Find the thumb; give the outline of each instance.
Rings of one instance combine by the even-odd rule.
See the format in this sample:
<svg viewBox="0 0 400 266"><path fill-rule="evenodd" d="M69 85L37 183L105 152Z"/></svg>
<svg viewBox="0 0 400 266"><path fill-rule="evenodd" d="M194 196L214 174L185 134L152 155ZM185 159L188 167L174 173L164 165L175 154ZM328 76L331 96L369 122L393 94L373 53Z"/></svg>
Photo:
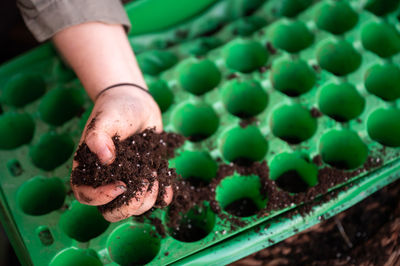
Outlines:
<svg viewBox="0 0 400 266"><path fill-rule="evenodd" d="M87 135L85 139L85 141L90 150L97 155L100 160L103 164L109 164L113 162L115 158L115 147L111 137L105 132L103 131L95 130L91 130Z"/></svg>

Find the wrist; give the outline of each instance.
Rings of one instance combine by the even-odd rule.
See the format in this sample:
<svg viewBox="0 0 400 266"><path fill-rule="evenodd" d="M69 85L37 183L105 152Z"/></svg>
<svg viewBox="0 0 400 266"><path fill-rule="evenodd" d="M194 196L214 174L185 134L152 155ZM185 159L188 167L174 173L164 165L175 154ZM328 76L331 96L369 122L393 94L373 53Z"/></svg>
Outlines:
<svg viewBox="0 0 400 266"><path fill-rule="evenodd" d="M152 97L148 90L147 86L142 86L135 83L118 83L107 87L103 89L98 92L94 99L95 102L104 95L113 94L122 94L120 93L127 94L137 96L146 95Z"/></svg>

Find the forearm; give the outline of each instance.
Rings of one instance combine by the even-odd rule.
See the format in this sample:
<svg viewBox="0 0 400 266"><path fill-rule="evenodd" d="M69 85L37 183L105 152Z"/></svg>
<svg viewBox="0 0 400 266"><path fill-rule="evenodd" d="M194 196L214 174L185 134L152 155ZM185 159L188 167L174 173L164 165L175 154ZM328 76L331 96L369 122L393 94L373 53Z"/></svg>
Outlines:
<svg viewBox="0 0 400 266"><path fill-rule="evenodd" d="M70 27L61 31L54 35L53 40L57 48L74 70L81 81L91 99L95 99L96 95L103 89L109 86L117 83L126 82L135 83L141 86L146 87L143 77L139 68L123 27L117 24L109 24L97 22L90 22Z"/></svg>

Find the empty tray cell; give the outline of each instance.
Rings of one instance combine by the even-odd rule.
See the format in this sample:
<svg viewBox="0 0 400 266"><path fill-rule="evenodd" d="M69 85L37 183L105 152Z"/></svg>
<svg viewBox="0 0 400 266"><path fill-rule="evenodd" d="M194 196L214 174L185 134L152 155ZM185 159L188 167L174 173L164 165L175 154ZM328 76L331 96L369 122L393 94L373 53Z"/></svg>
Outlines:
<svg viewBox="0 0 400 266"><path fill-rule="evenodd" d="M361 40L364 48L376 54L381 57L385 58L390 57L396 54L400 51L400 36L399 32L395 28L395 27L385 22L371 22L365 25L364 25L361 31Z"/></svg>
<svg viewBox="0 0 400 266"><path fill-rule="evenodd" d="M232 32L233 34L245 37L250 35L263 27L267 24L267 22L264 18L256 16L251 16L247 17L244 17L233 23L232 28L233 26Z"/></svg>
<svg viewBox="0 0 400 266"><path fill-rule="evenodd" d="M203 205L194 207L186 213L182 214L178 214L181 216L178 219L178 224L169 228L169 233L173 238L183 242L195 242L200 240L208 236L213 230L215 223L216 218L214 214L208 204L207 205L203 204Z"/></svg>
<svg viewBox="0 0 400 266"><path fill-rule="evenodd" d="M375 110L369 117L367 121L367 130L370 137L374 140L386 146L395 147L400 147L400 110L395 108L390 108L386 109L382 108L381 109Z"/></svg>
<svg viewBox="0 0 400 266"><path fill-rule="evenodd" d="M367 146L356 133L350 130L346 129L340 130L332 130L324 134L321 138L319 147L321 156L323 161L328 164L334 167L347 170L354 169L362 165L366 161L368 154L368 150Z"/></svg>
<svg viewBox="0 0 400 266"><path fill-rule="evenodd" d="M396 10L399 5L400 0L368 0L364 7L367 10L373 13L378 16L383 16Z"/></svg>
<svg viewBox="0 0 400 266"><path fill-rule="evenodd" d="M66 134L58 134L54 132L50 132L41 136L38 142L32 146L30 148L29 154L34 165L41 169L48 171L52 170L64 163L69 159L73 152L74 148L74 142L70 136Z"/></svg>
<svg viewBox="0 0 400 266"><path fill-rule="evenodd" d="M254 126L248 126L245 128L239 127L235 127L224 133L221 137L220 142L220 146L222 154L225 159L230 162L234 162L241 165L252 164L250 163L264 159L268 149L268 143L266 139L262 134L258 128Z"/></svg>
<svg viewBox="0 0 400 266"><path fill-rule="evenodd" d="M267 62L269 55L268 51L260 43L256 41L239 39L234 41L230 43L225 47L226 61L227 66L232 69L241 72L245 73L249 73L258 69L263 66Z"/></svg>
<svg viewBox="0 0 400 266"><path fill-rule="evenodd" d="M65 198L66 194L65 187L63 183L60 179L54 177L52 178L38 176L31 179L27 181L22 185L18 191L17 196L17 201L19 206L24 213L31 215L41 215L46 214L58 209L63 205Z"/></svg>
<svg viewBox="0 0 400 266"><path fill-rule="evenodd" d="M110 235L107 241L107 247L110 256L113 261L121 265L143 265L149 263L158 254L160 247L160 238L158 238L153 226L146 224L141 224L125 223L115 229Z"/></svg>
<svg viewBox="0 0 400 266"><path fill-rule="evenodd" d="M296 16L303 11L309 7L315 1L311 0L280 0L282 1L278 1L278 3L277 14L281 16L289 17L291 18Z"/></svg>
<svg viewBox="0 0 400 266"><path fill-rule="evenodd" d="M76 248L68 248L58 253L51 261L49 265L52 266L68 266L73 265L98 266L102 266L103 264L99 259L95 251L91 250L87 250Z"/></svg>
<svg viewBox="0 0 400 266"><path fill-rule="evenodd" d="M365 99L361 96L357 90L352 84L348 83L342 83L338 84L330 83L323 86L319 92L318 103L320 111L330 117L337 121L341 122L345 122L353 119L358 117L363 111L365 106Z"/></svg>
<svg viewBox="0 0 400 266"><path fill-rule="evenodd" d="M34 101L39 98L45 93L46 89L46 84L41 75L35 74L18 74L13 77L6 83L2 92L2 96L1 98L3 103L16 107L22 107Z"/></svg>
<svg viewBox="0 0 400 266"><path fill-rule="evenodd" d="M321 3L315 13L315 21L317 26L321 29L329 32L336 35L342 34L350 30L355 27L358 21L358 15L352 8L349 4L344 1L338 1L336 2L327 2Z"/></svg>
<svg viewBox="0 0 400 266"><path fill-rule="evenodd" d="M282 20L272 27L270 34L272 43L275 47L286 51L290 53L297 53L313 44L314 40L314 36L303 22L299 21L292 21Z"/></svg>
<svg viewBox="0 0 400 266"><path fill-rule="evenodd" d="M183 63L179 67L179 81L183 89L195 95L201 95L213 89L220 83L221 79L221 74L219 70L215 64L211 60L205 59L200 60L196 59L192 59Z"/></svg>
<svg viewBox="0 0 400 266"><path fill-rule="evenodd" d="M368 92L373 94L386 101L394 101L400 97L400 68L393 64L387 64L381 65L377 64L368 69L365 74L365 86Z"/></svg>
<svg viewBox="0 0 400 266"><path fill-rule="evenodd" d="M236 116L243 118L247 118L255 116L262 112L267 107L268 101L268 95L264 89L263 89L258 81L252 80L241 81L233 80L225 84L225 85L222 89L222 100L225 106L229 113Z"/></svg>
<svg viewBox="0 0 400 266"><path fill-rule="evenodd" d="M182 44L182 49L188 53L193 55L196 56L202 56L206 55L209 51L222 45L224 43L219 39L215 37L211 36L209 37L201 37L186 43Z"/></svg>
<svg viewBox="0 0 400 266"><path fill-rule="evenodd" d="M273 134L283 140L291 144L297 144L311 138L314 134L317 128L317 120L312 116L311 112L303 107L299 104L293 104L289 105L285 105L281 106L274 110L271 116L270 125Z"/></svg>
<svg viewBox="0 0 400 266"><path fill-rule="evenodd" d="M195 103L187 102L177 107L172 115L172 123L177 131L189 139L189 140L194 142L203 140L211 136L218 129L219 123L219 118L212 107L208 104L199 102Z"/></svg>
<svg viewBox="0 0 400 266"><path fill-rule="evenodd" d="M320 66L324 69L338 76L344 76L353 72L358 69L361 63L362 59L360 53L356 51L350 43L344 40L330 40L324 42L317 50L317 59Z"/></svg>
<svg viewBox="0 0 400 266"><path fill-rule="evenodd" d="M79 88L57 88L49 91L43 98L38 109L40 117L47 123L51 125L58 126L63 124L74 117L83 112L84 98L84 91Z"/></svg>
<svg viewBox="0 0 400 266"><path fill-rule="evenodd" d="M169 108L173 103L174 99L174 95L168 86L168 84L163 80L156 80L158 81L151 82L149 85L149 91L160 108L161 112L166 112Z"/></svg>
<svg viewBox="0 0 400 266"><path fill-rule="evenodd" d="M309 91L314 87L316 80L316 75L313 69L308 65L306 61L299 59L277 59L272 65L272 69L270 73L270 79L272 84L274 88L283 93L287 95L292 97L296 97Z"/></svg>
<svg viewBox="0 0 400 266"><path fill-rule="evenodd" d="M8 150L17 148L25 144L30 143L34 134L35 124L33 118L28 114L24 113L20 113L8 112L0 115L0 149L4 149Z"/></svg>
<svg viewBox="0 0 400 266"><path fill-rule="evenodd" d="M258 176L246 176L235 175L224 178L216 188L216 199L222 209L234 216L241 217L247 217L255 215L257 212L266 207L267 197L261 193L261 184Z"/></svg>
<svg viewBox="0 0 400 266"><path fill-rule="evenodd" d="M172 167L176 168L176 172L195 186L199 186L207 184L214 178L216 177L218 167L217 163L213 160L208 152L204 151L184 151L172 161Z"/></svg>
<svg viewBox="0 0 400 266"><path fill-rule="evenodd" d="M101 214L95 206L90 206L81 204L75 200L70 206L68 210L63 213L60 218L59 225L61 229L65 234L74 239L81 242L86 242L102 234L109 226L109 222L105 220Z"/></svg>
<svg viewBox="0 0 400 266"><path fill-rule="evenodd" d="M151 75L157 75L162 72L166 70L174 65L179 61L176 55L169 51L157 50L153 50L141 53L137 56L137 60L140 67L143 73Z"/></svg>
<svg viewBox="0 0 400 266"><path fill-rule="evenodd" d="M283 153L276 155L273 159L270 164L270 178L275 181L278 187L288 192L293 193L305 192L310 187L315 186L318 182L318 171L317 166L310 162L306 154L298 152L294 153Z"/></svg>

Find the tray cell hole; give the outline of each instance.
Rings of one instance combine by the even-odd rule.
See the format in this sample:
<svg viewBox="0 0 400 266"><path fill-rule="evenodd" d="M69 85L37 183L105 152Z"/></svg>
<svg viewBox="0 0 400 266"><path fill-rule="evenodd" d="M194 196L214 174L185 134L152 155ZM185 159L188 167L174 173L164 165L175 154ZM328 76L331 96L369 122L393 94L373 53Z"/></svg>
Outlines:
<svg viewBox="0 0 400 266"><path fill-rule="evenodd" d="M211 106L205 103L186 103L178 107L172 115L172 123L176 130L183 135L193 142L201 141L209 137L215 133L218 128L219 124L219 117Z"/></svg>
<svg viewBox="0 0 400 266"><path fill-rule="evenodd" d="M298 152L299 153L283 153L275 156L270 165L270 178L275 181L276 185L281 189L290 193L295 193L306 192L309 187L315 186L318 182L318 171L317 166L310 162L306 155Z"/></svg>
<svg viewBox="0 0 400 266"><path fill-rule="evenodd" d="M35 128L35 124L33 119L30 115L25 113L20 113L8 112L0 115L0 149L7 150L14 149L26 144L30 143L33 137Z"/></svg>
<svg viewBox="0 0 400 266"><path fill-rule="evenodd" d="M368 0L363 8L373 13L378 16L383 16L396 10L399 5L400 1L398 0Z"/></svg>
<svg viewBox="0 0 400 266"><path fill-rule="evenodd" d="M217 163L213 160L208 152L204 151L184 151L177 157L173 161L173 167L176 168L176 172L184 179L188 181L196 187L201 187L209 184L212 179L216 177L218 167Z"/></svg>
<svg viewBox="0 0 400 266"><path fill-rule="evenodd" d="M367 146L356 133L350 130L345 129L341 130L332 130L326 133L321 137L319 147L320 153L324 162L336 168L341 169L347 170L354 169L362 165L367 159L368 154L368 150Z"/></svg>
<svg viewBox="0 0 400 266"><path fill-rule="evenodd" d="M383 65L375 65L366 71L365 78L365 86L368 92L375 95L380 98L386 101L394 101L400 98L400 68L393 64L385 64Z"/></svg>
<svg viewBox="0 0 400 266"><path fill-rule="evenodd" d="M157 103L162 113L166 112L172 104L174 100L174 95L170 88L168 86L166 82L162 80L158 80L149 84L149 91L152 96Z"/></svg>
<svg viewBox="0 0 400 266"><path fill-rule="evenodd" d="M98 257L97 253L93 250L89 249L85 250L76 248L69 248L62 251L55 256L51 261L49 265L52 266L62 266L71 265L98 266L102 266L103 264Z"/></svg>
<svg viewBox="0 0 400 266"><path fill-rule="evenodd" d="M274 26L271 32L271 40L274 47L278 48L290 53L297 53L309 47L314 41L314 36L303 22L299 21L283 21Z"/></svg>
<svg viewBox="0 0 400 266"><path fill-rule="evenodd" d="M384 22L371 22L363 26L361 30L361 41L365 49L366 49L374 53L383 58L387 58L396 55L400 50L400 34L393 25L388 24Z"/></svg>
<svg viewBox="0 0 400 266"><path fill-rule="evenodd" d="M359 116L363 112L365 105L365 99L359 94L357 90L352 84L348 83L336 84L331 83L322 87L319 94L318 101L319 108L321 112L335 120L341 122L346 122L355 118Z"/></svg>
<svg viewBox="0 0 400 266"><path fill-rule="evenodd" d="M195 242L200 240L204 238L211 233L214 227L216 218L214 214L209 206L201 205L193 208L184 214L178 214L180 215L177 222L178 224L175 226L169 227L169 233L173 238L183 242Z"/></svg>
<svg viewBox="0 0 400 266"><path fill-rule="evenodd" d="M312 0L283 0L276 2L278 3L277 12L278 15L292 18L297 16L300 13L307 9L314 1Z"/></svg>
<svg viewBox="0 0 400 266"><path fill-rule="evenodd" d="M54 243L54 239L48 227L46 226L41 226L36 229L36 232L43 246L49 246L53 244Z"/></svg>
<svg viewBox="0 0 400 266"><path fill-rule="evenodd" d="M241 165L249 165L256 161L262 160L265 156L268 150L268 143L266 139L262 134L258 128L254 126L247 126L246 128L236 127L230 130L223 135L221 139L221 151L223 156L227 161L235 163Z"/></svg>
<svg viewBox="0 0 400 266"><path fill-rule="evenodd" d="M83 107L84 103L84 91L79 88L57 88L49 91L43 98L38 108L39 114L42 120L49 124L53 126L59 126L63 124L76 116L80 115L84 111Z"/></svg>
<svg viewBox="0 0 400 266"><path fill-rule="evenodd" d="M249 73L254 71L265 65L268 59L269 54L266 48L262 46L259 42L247 40L241 40L235 42L227 47L226 48L226 63L228 67L234 70L244 73Z"/></svg>
<svg viewBox="0 0 400 266"><path fill-rule="evenodd" d="M188 50L189 53L195 56L202 57L200 56L205 56L208 52L222 45L224 43L219 39L215 37L211 36L209 37L201 37L194 40L185 44L183 44L183 47Z"/></svg>
<svg viewBox="0 0 400 266"><path fill-rule="evenodd" d="M321 29L329 32L333 34L338 35L342 34L350 30L355 27L358 21L358 15L351 7L348 3L343 1L339 2L328 3L326 2L320 5L315 14L315 20L317 27Z"/></svg>
<svg viewBox="0 0 400 266"><path fill-rule="evenodd" d="M369 117L367 121L367 127L368 135L374 140L386 146L393 147L400 147L400 110L393 108L385 109L381 108L373 112Z"/></svg>
<svg viewBox="0 0 400 266"><path fill-rule="evenodd" d="M259 114L264 111L267 106L269 97L265 90L261 86L258 81L243 81L233 80L225 85L222 89L222 100L228 112L232 114L241 118L247 118L255 116Z"/></svg>
<svg viewBox="0 0 400 266"><path fill-rule="evenodd" d="M35 74L18 74L10 79L5 85L4 89L2 93L2 102L9 105L16 107L22 107L38 99L45 93L46 89L46 84L42 76Z"/></svg>
<svg viewBox="0 0 400 266"><path fill-rule="evenodd" d="M293 104L291 105L285 105L280 107L273 112L271 117L270 124L271 129L273 134L277 137L291 144L298 144L312 137L316 131L317 127L317 120L312 116L311 112L303 107L299 104Z"/></svg>
<svg viewBox="0 0 400 266"><path fill-rule="evenodd" d="M120 226L112 232L107 242L107 246L111 259L115 262L121 265L143 265L148 263L156 257L160 248L160 238L158 238L156 232L153 227L147 224L131 224L127 223Z"/></svg>
<svg viewBox="0 0 400 266"><path fill-rule="evenodd" d="M316 74L312 69L305 61L300 59L293 60L285 59L277 60L273 63L271 72L270 77L271 82L274 88L287 95L291 97L296 97L309 91L314 87L316 80Z"/></svg>
<svg viewBox="0 0 400 266"><path fill-rule="evenodd" d="M241 217L248 217L254 215L266 206L267 198L261 194L261 184L258 176L248 176L232 175L234 176L227 177L223 179L216 189L216 199L223 210L234 216Z"/></svg>
<svg viewBox="0 0 400 266"><path fill-rule="evenodd" d="M233 26L232 33L236 35L238 35L244 37L248 36L252 34L256 31L262 28L267 25L267 21L263 18L258 16L249 16L240 19L231 26Z"/></svg>
<svg viewBox="0 0 400 266"><path fill-rule="evenodd" d="M61 215L59 224L61 229L65 234L74 239L80 242L86 242L102 234L109 226L109 222L105 220L101 214L95 206L90 206L81 204L75 200L70 206L68 210Z"/></svg>
<svg viewBox="0 0 400 266"><path fill-rule="evenodd" d="M20 163L17 159L12 159L7 162L7 168L9 172L12 176L17 177L21 175L24 171Z"/></svg>
<svg viewBox="0 0 400 266"><path fill-rule="evenodd" d="M141 53L137 56L137 60L141 70L146 74L155 76L168 69L175 65L178 61L177 56L173 53L169 51L157 50L154 50Z"/></svg>
<svg viewBox="0 0 400 266"><path fill-rule="evenodd" d="M188 61L179 66L179 82L183 89L187 91L192 94L199 96L204 94L212 90L220 83L221 79L221 73L217 67L212 61L207 59L202 60Z"/></svg>
<svg viewBox="0 0 400 266"><path fill-rule="evenodd" d="M351 44L344 40L327 41L317 49L317 60L321 68L322 68L335 75L340 76L344 76L353 72L357 70L361 64L362 59L361 55L357 52Z"/></svg>
<svg viewBox="0 0 400 266"><path fill-rule="evenodd" d="M19 189L17 193L17 198L18 204L21 209L25 214L32 215L43 215L49 213L62 207L65 199L66 194L65 187L63 183L60 179L54 177L52 178L37 176L25 182Z"/></svg>
<svg viewBox="0 0 400 266"><path fill-rule="evenodd" d="M35 145L31 146L29 154L34 165L41 169L48 171L52 170L66 162L72 154L74 147L74 143L72 139L69 135L65 134L58 134L54 132L50 132L41 136L40 140Z"/></svg>

